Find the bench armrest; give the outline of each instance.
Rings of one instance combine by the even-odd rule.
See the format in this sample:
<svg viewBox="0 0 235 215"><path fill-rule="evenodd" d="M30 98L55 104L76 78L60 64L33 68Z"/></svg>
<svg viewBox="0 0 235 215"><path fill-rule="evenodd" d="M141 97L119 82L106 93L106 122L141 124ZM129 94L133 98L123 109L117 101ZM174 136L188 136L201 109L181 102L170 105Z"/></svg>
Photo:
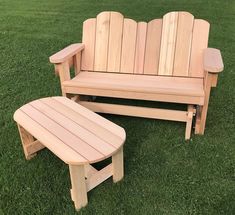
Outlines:
<svg viewBox="0 0 235 215"><path fill-rule="evenodd" d="M84 49L85 45L81 43L76 43L78 44L72 44L68 46L60 51L49 57L50 62L56 64L65 62L67 60L76 54Z"/></svg>
<svg viewBox="0 0 235 215"><path fill-rule="evenodd" d="M222 58L220 50L213 48L206 48L204 52L204 57L203 61L204 65L204 70L209 72L212 73L218 73L222 71L223 71L224 67Z"/></svg>

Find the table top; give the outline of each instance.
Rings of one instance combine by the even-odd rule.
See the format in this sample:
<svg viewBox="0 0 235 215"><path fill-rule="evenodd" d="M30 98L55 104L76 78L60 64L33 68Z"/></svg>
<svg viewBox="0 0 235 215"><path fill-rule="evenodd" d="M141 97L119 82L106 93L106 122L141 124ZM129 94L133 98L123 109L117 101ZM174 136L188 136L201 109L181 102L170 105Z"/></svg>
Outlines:
<svg viewBox="0 0 235 215"><path fill-rule="evenodd" d="M16 111L14 115L14 120L62 160L68 164L74 164L95 163L111 156L124 144L126 136L124 129L108 120L69 99L65 97L47 97L49 98L44 98L33 101L23 106Z"/></svg>

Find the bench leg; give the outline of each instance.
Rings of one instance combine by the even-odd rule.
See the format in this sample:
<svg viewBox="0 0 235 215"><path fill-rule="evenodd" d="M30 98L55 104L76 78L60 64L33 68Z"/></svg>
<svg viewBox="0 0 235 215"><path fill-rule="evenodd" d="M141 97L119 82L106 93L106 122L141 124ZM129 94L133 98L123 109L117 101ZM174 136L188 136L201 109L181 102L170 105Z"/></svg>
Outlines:
<svg viewBox="0 0 235 215"><path fill-rule="evenodd" d="M211 89L212 84L214 84L213 77L214 77L213 74L207 72L206 74L205 81L205 99L204 104L203 106L199 106L198 109L196 119L195 134L199 134L203 135L205 130L206 121L208 108L209 102L209 100Z"/></svg>
<svg viewBox="0 0 235 215"><path fill-rule="evenodd" d="M117 153L112 156L112 160L113 172L113 181L116 182L120 181L123 178L124 174L123 156L123 147L121 147Z"/></svg>
<svg viewBox="0 0 235 215"><path fill-rule="evenodd" d="M36 155L36 152L44 148L44 147L39 141L34 139L34 137L21 126L18 124L17 124L19 132L20 135L23 148L26 159L28 160L32 158Z"/></svg>
<svg viewBox="0 0 235 215"><path fill-rule="evenodd" d="M196 134L198 134L203 135L205 130L206 121L208 108L208 103L203 106L199 106L198 109L196 118L195 133Z"/></svg>
<svg viewBox="0 0 235 215"><path fill-rule="evenodd" d="M194 112L193 107L193 105L188 105L188 112L186 125L185 138L186 140L190 139L192 126L193 116L193 110Z"/></svg>
<svg viewBox="0 0 235 215"><path fill-rule="evenodd" d="M71 195L72 199L74 202L76 210L78 210L87 205L88 202L86 185L85 176L85 169L84 165L69 165L70 175L72 187L71 191Z"/></svg>
<svg viewBox="0 0 235 215"><path fill-rule="evenodd" d="M198 134L203 135L205 130L206 121L208 109L209 102L209 98L210 92L208 92L208 94L205 98L205 102L203 106L198 106L197 110L196 121L195 130L195 134Z"/></svg>

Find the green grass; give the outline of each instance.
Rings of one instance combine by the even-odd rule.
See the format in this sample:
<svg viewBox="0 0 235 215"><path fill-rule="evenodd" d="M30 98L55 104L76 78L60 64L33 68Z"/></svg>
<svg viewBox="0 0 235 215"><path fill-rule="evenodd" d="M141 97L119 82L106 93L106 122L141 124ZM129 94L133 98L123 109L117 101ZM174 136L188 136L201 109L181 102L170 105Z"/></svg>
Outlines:
<svg viewBox="0 0 235 215"><path fill-rule="evenodd" d="M233 0L222 1L216 0L185 0L181 1L171 0L146 1L140 0L101 1L75 0L68 1L58 0L43 0L39 1L15 0L0 0L0 132L0 214L14 215L23 214L76 214L69 192L70 186L68 167L56 157L46 150L41 151L33 160L25 161L16 125L12 118L14 111L22 105L34 99L47 96L60 95L59 79L54 76L53 67L48 61L48 56L71 43L81 41L81 31L82 23L86 18L91 17L104 10L114 10L122 12L126 16L134 19L147 21L173 10L186 10L201 18L208 20L211 24L209 45L221 49L224 58L225 70L219 77L218 87L213 89L211 97L207 123L207 128L204 136L193 136L189 142L184 141L184 133L185 125L181 123L117 116L104 115L109 119L125 128L127 132L127 139L124 150L125 154L125 177L122 182L115 184L109 179L89 193L89 203L87 207L81 210L81 214L235 214L235 103L235 73L234 69L235 49L235 4Z"/></svg>

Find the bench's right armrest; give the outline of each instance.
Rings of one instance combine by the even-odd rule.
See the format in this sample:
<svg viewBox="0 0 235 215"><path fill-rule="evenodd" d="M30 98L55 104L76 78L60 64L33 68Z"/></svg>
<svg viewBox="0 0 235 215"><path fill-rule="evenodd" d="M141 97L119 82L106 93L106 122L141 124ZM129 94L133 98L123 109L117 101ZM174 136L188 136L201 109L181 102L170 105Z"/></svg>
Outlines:
<svg viewBox="0 0 235 215"><path fill-rule="evenodd" d="M204 52L204 70L213 73L218 73L222 71L223 71L224 67L222 58L220 50L213 48L206 48Z"/></svg>
<svg viewBox="0 0 235 215"><path fill-rule="evenodd" d="M81 51L85 48L85 45L81 43L76 43L78 44L72 44L68 46L60 51L56 53L51 56L50 57L49 59L51 63L57 64L62 63L68 60L75 55Z"/></svg>

